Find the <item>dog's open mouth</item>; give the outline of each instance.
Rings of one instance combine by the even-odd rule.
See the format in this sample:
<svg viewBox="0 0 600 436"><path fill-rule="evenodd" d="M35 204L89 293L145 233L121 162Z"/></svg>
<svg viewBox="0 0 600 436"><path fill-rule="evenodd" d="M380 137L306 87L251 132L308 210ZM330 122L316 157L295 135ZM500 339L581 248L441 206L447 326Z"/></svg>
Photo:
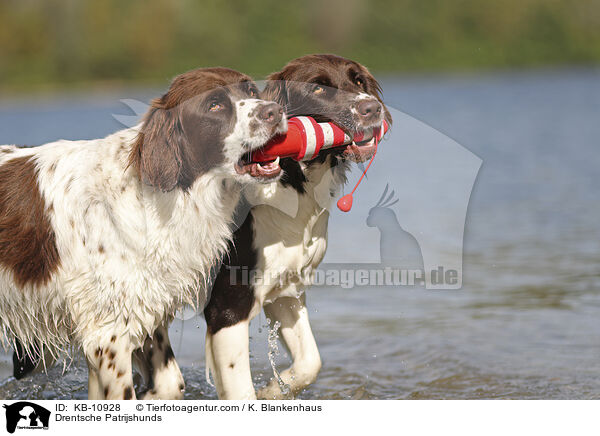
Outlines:
<svg viewBox="0 0 600 436"><path fill-rule="evenodd" d="M280 158L278 157L274 160L270 162L256 163L250 162L249 157L245 156L235 164L235 170L239 175L248 174L255 178L271 179L277 177L282 171L279 164Z"/></svg>
<svg viewBox="0 0 600 436"><path fill-rule="evenodd" d="M345 146L343 153L342 153L344 157L348 158L356 162L366 162L372 157L376 150L375 141L375 137L371 136L369 139L365 139L359 142L354 141L350 144Z"/></svg>

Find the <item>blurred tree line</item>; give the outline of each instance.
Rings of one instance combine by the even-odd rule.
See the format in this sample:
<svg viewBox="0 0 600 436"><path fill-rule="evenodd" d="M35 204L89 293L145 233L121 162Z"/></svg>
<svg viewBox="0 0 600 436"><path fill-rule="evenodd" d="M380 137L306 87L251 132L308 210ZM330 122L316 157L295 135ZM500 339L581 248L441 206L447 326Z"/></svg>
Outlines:
<svg viewBox="0 0 600 436"><path fill-rule="evenodd" d="M600 0L311 0L297 1L267 0L89 0L0 0L0 88L15 89L72 84L93 81L136 81L146 83L163 83L175 74L199 66L225 65L261 77L279 68L289 59L311 52L332 52L358 60L380 73L450 69L506 68L566 64L591 64L600 61Z"/></svg>

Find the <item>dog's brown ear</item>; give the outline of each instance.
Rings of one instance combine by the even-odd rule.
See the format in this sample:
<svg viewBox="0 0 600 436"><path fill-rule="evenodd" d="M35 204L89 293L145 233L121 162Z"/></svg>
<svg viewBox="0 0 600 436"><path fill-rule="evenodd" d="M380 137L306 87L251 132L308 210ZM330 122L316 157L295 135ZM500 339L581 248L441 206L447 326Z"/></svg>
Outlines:
<svg viewBox="0 0 600 436"><path fill-rule="evenodd" d="M133 148L130 163L136 169L143 183L165 192L173 190L178 184L182 166L182 146L185 139L179 118L177 108L169 109L162 108L160 98L153 102L150 110L147 114L144 122Z"/></svg>
<svg viewBox="0 0 600 436"><path fill-rule="evenodd" d="M283 72L276 72L278 73L273 73L267 77L267 84L261 94L262 99L275 102L281 105L286 112L289 104L289 98L288 87Z"/></svg>

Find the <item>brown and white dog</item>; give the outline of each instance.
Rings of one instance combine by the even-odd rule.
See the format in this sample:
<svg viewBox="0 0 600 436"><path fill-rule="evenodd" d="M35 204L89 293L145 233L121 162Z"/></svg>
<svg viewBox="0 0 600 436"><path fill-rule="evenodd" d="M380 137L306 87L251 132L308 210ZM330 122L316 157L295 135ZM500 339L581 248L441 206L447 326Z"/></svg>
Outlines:
<svg viewBox="0 0 600 436"><path fill-rule="evenodd" d="M281 325L281 337L291 355L293 364L279 375L293 396L314 381L321 367L319 352L310 327L304 292L311 283L312 272L322 261L327 247L328 207L345 181L350 161L362 162L370 158L375 150L372 140L360 145L355 144L321 155L317 159L305 163L283 158L280 163L284 173L279 181L265 185L256 185L247 190L250 204L255 204L239 229L235 232L232 247L216 279L209 303L204 311L207 324L206 357L220 399L256 398L251 376L249 356L249 323L263 308L272 325L277 322ZM291 61L280 72L271 74L262 97L282 104L289 116L308 115L320 122L331 121L351 134L381 125L384 118L391 124L391 117L382 100L380 86L365 67L356 62L333 55L309 55ZM273 399L286 397L275 378L258 393L259 398ZM260 283L250 283L244 279L243 273L258 270L263 279Z"/></svg>
<svg viewBox="0 0 600 436"><path fill-rule="evenodd" d="M24 348L42 357L47 350L56 356L72 342L81 346L89 366L89 399L135 399L132 377L132 352L151 336L163 358L156 362L148 352L144 357L152 364L153 376L166 378L165 392L150 392L148 397L182 398L184 385L168 342L162 342L165 323L183 303L196 304L202 297L212 267L224 255L231 232L231 221L242 184L275 179L281 171L276 163L262 167L241 162L240 157L264 145L273 135L286 131L287 123L280 105L258 99L257 88L248 76L226 68L197 69L176 77L166 94L154 100L142 124L98 140L80 141L59 141L32 148L0 146L0 327L5 344L20 342Z"/></svg>

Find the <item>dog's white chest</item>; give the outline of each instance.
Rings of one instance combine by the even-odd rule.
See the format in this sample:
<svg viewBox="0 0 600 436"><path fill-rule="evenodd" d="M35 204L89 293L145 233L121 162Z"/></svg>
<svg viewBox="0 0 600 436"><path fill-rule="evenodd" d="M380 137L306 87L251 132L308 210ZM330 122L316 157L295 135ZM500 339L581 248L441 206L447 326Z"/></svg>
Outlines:
<svg viewBox="0 0 600 436"><path fill-rule="evenodd" d="M273 244L264 246L258 253L258 267L263 275L263 280L255 288L255 297L260 301L267 303L284 296L298 297L312 282L312 276L314 269L321 263L327 248L327 228L328 214L325 210L323 214L314 217L310 225L300 229L290 229L290 233L294 233L296 237L283 240Z"/></svg>
<svg viewBox="0 0 600 436"><path fill-rule="evenodd" d="M317 180L309 180L306 193L300 196L288 188L279 188L277 202L267 201L252 210L255 234L254 244L258 255L257 264L259 279L255 281L254 291L256 300L263 304L285 296L297 297L312 284L314 271L324 257L327 247L327 230L329 215L328 207L331 203L332 195L339 183L328 169L329 165L321 165L317 170L319 174L310 174ZM297 204L297 213L292 217L287 208L281 207L283 197L289 204L291 195L297 195L293 203Z"/></svg>

